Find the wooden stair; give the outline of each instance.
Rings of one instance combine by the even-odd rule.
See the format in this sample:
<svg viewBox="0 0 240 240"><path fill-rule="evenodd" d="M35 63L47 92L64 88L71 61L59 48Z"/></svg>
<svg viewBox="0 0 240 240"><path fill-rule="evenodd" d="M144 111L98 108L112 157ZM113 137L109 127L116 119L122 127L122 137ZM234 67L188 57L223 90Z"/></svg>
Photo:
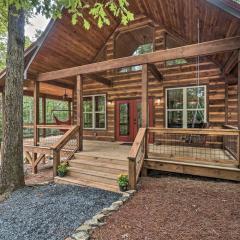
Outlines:
<svg viewBox="0 0 240 240"><path fill-rule="evenodd" d="M129 161L115 158L107 158L99 156L84 155L81 153L75 153L74 157L75 158L69 161L69 170L67 174L64 178L55 177L55 182L63 184L69 184L80 185L98 188L110 191L118 192L117 178L119 174L123 173L127 175L128 169L128 162Z"/></svg>

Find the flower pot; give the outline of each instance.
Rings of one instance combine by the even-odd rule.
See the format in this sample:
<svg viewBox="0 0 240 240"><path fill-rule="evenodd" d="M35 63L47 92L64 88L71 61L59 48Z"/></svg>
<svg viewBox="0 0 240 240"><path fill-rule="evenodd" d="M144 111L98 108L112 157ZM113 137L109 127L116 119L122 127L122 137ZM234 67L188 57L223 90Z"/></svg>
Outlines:
<svg viewBox="0 0 240 240"><path fill-rule="evenodd" d="M127 191L128 187L127 185L123 186L119 186L120 191L123 192Z"/></svg>
<svg viewBox="0 0 240 240"><path fill-rule="evenodd" d="M67 174L64 172L58 172L58 176L61 177L63 177Z"/></svg>

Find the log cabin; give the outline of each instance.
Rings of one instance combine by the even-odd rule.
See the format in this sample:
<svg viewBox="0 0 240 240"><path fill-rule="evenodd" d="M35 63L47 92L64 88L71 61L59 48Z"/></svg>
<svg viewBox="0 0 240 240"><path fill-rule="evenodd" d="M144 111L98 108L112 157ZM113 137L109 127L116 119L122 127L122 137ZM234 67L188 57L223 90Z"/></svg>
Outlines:
<svg viewBox="0 0 240 240"><path fill-rule="evenodd" d="M174 1L160 0L130 0L130 8L136 18L125 27L117 19L110 15L111 25L100 29L91 18L92 26L89 32L83 29L81 21L76 25L72 25L70 15L64 11L61 19L51 20L43 35L29 48L25 51L25 67L24 94L34 98L33 125L25 125L23 129L32 129L33 137L24 141L25 156L32 165L33 170L36 174L38 165L46 156L53 159L53 172L56 182L85 185L113 191L117 191L116 179L119 173L128 173L130 189L135 189L139 177L148 175L149 170L156 170L240 181L240 17L240 6L237 1L227 0L178 0ZM55 117L54 124L46 124L46 102L48 98L68 101L69 120L64 121ZM68 175L63 178L56 177L60 161L68 159L70 165ZM5 71L0 74L0 86L4 95L4 81Z"/></svg>

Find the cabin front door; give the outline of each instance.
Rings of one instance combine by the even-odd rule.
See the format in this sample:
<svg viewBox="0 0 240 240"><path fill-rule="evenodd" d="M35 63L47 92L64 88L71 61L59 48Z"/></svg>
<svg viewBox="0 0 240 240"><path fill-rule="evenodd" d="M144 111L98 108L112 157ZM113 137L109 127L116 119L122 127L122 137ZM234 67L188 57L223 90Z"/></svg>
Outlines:
<svg viewBox="0 0 240 240"><path fill-rule="evenodd" d="M141 99L134 99L130 100L122 100L116 101L116 140L118 141L129 142L133 142L137 134L138 130L142 125L141 110ZM152 99L149 99L149 126L153 126L153 103Z"/></svg>

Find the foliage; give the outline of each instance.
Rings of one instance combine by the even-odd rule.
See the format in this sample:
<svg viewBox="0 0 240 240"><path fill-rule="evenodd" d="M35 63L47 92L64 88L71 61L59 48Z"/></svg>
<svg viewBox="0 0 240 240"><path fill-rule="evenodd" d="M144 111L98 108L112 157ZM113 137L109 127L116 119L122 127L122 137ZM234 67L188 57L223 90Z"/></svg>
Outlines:
<svg viewBox="0 0 240 240"><path fill-rule="evenodd" d="M62 9L66 9L72 18L72 24L76 25L75 24L81 19L85 29L90 29L92 23L88 20L88 16L91 16L97 23L100 28L106 25L110 25L110 20L108 12L121 19L121 23L125 25L130 21L133 20L134 16L128 9L129 4L127 0L109 0L103 1L99 0L95 1L71 0L0 0L0 8L5 8L9 5L15 4L16 8L18 9L22 8L31 14L42 14L48 18L52 18L56 19L62 17Z"/></svg>
<svg viewBox="0 0 240 240"><path fill-rule="evenodd" d="M128 175L124 174L120 174L118 177L118 181L117 179L118 184L120 187L124 187L128 186Z"/></svg>
<svg viewBox="0 0 240 240"><path fill-rule="evenodd" d="M68 171L68 169L69 165L67 161L66 161L62 163L58 166L57 171L59 176L61 177L65 176Z"/></svg>

